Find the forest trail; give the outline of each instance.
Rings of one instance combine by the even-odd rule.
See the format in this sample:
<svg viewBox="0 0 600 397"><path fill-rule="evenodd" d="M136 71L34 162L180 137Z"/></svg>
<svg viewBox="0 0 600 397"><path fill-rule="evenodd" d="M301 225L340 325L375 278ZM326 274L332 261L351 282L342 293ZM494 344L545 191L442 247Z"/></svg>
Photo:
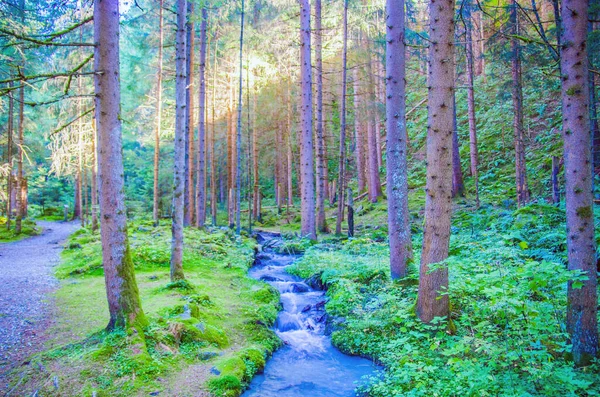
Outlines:
<svg viewBox="0 0 600 397"><path fill-rule="evenodd" d="M21 363L23 359L42 348L45 340L43 333L50 323L53 304L47 295L58 287L58 282L53 274L53 269L59 261L62 248L61 242L77 229L79 225L78 221L64 223L40 221L36 223L44 229L40 235L14 242L0 244L0 391L6 387L4 379L8 371Z"/></svg>

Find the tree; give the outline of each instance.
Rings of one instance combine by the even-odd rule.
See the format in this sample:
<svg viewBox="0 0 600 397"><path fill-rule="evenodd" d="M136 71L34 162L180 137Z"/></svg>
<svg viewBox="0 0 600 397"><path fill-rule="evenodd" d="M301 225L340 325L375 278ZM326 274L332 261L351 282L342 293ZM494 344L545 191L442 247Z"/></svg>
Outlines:
<svg viewBox="0 0 600 397"><path fill-rule="evenodd" d="M464 19L466 42L466 60L467 90L468 117L469 129L470 157L471 162L470 167L471 175L473 179L475 187L476 202L476 206L479 207L478 156L476 119L475 108L474 73L474 57L472 31L473 20L472 15L472 5L470 0L464 4Z"/></svg>
<svg viewBox="0 0 600 397"><path fill-rule="evenodd" d="M452 148L452 197L464 197L465 189L460 157L460 146L458 138L458 130L456 110L455 94L453 101L454 105L453 125Z"/></svg>
<svg viewBox="0 0 600 397"><path fill-rule="evenodd" d="M310 4L309 0L298 0L300 5L300 67L302 99L301 104L301 189L301 235L312 240L316 240L315 207L314 187L313 158L312 101L312 77L310 17Z"/></svg>
<svg viewBox="0 0 600 397"><path fill-rule="evenodd" d="M12 175L13 171L12 167L13 159L12 151L13 151L14 110L14 103L13 94L10 90L8 93L9 99L8 111L7 140L7 192L6 225L8 230L10 230L12 213L12 192L11 194L13 177ZM8 82L8 89L12 88L12 82Z"/></svg>
<svg viewBox="0 0 600 397"><path fill-rule="evenodd" d="M186 160L185 156L186 138L186 83L187 69L186 54L186 20L187 0L177 0L176 64L176 94L174 158L174 171L172 217L172 241L170 267L171 281L181 280L185 278L182 267L183 249L184 205L185 183L185 170Z"/></svg>
<svg viewBox="0 0 600 397"><path fill-rule="evenodd" d="M323 73L322 50L322 33L321 0L315 0L315 47L317 91L316 105L317 117L316 121L317 155L317 201L316 199L317 213L316 226L318 231L323 232L328 232L325 215L325 205L326 185L325 172L326 162L325 164L323 105Z"/></svg>
<svg viewBox="0 0 600 397"><path fill-rule="evenodd" d="M341 234L341 227L344 211L344 192L346 172L345 166L346 160L346 106L347 62L348 21L348 1L344 0L343 23L343 39L342 62L342 90L341 99L340 122L339 162L338 167L338 201L336 225L336 234Z"/></svg>
<svg viewBox="0 0 600 397"><path fill-rule="evenodd" d="M571 334L573 358L576 365L581 366L590 364L593 358L598 356L599 346L597 311L598 300L597 291L597 273L595 257L596 253L594 227L593 202L593 182L589 106L587 39L587 30L588 0L563 0L561 5L562 25L560 54L562 75L562 105L566 192L567 242L568 268L582 272L586 277L578 287L573 280L568 283L567 331Z"/></svg>
<svg viewBox="0 0 600 397"><path fill-rule="evenodd" d="M198 127L198 145L197 168L196 173L197 177L196 194L196 225L199 229L204 227L206 216L206 175L205 170L206 166L205 161L206 154L205 152L206 130L206 82L207 36L207 23L208 15L206 7L203 7L201 12L202 18L200 33L200 49L199 72L199 104Z"/></svg>
<svg viewBox="0 0 600 397"><path fill-rule="evenodd" d="M425 214L425 222L420 269L417 306L417 314L422 321L429 322L436 317L444 317L449 315L449 300L446 292L448 285L448 270L444 265L432 270L429 265L441 263L448 257L450 233L451 203L451 158L454 106L453 102L454 88L454 0L432 1L430 7L429 37L431 42L429 50L428 89L427 168Z"/></svg>
<svg viewBox="0 0 600 397"><path fill-rule="evenodd" d="M241 184L242 162L242 110L243 106L242 102L243 92L243 49L244 27L244 17L245 5L244 0L241 1L241 11L239 45L239 78L238 101L237 129L236 144L236 195L235 199L236 227L236 234L239 235L241 231Z"/></svg>
<svg viewBox="0 0 600 397"><path fill-rule="evenodd" d="M186 94L185 117L185 130L187 135L185 142L185 153L184 214L184 226L188 226L193 223L194 211L194 168L194 130L193 126L194 122L193 86L194 54L194 24L192 21L194 13L194 5L192 1L187 1L186 43L186 83L185 90Z"/></svg>
<svg viewBox="0 0 600 397"><path fill-rule="evenodd" d="M160 140L162 117L162 75L163 53L163 42L164 38L163 25L163 0L159 0L159 33L158 56L158 62L156 96L156 125L154 137L155 142L154 153L153 193L153 218L155 226L157 226L159 222L159 184Z"/></svg>
<svg viewBox="0 0 600 397"><path fill-rule="evenodd" d="M412 257L411 246L411 237L409 221L408 197L407 147L405 89L404 0L386 0L386 65L385 69L386 81L386 129L387 133L386 146L387 169L386 173L388 205L388 230L390 250L390 269L392 278L398 278L405 277L408 272L408 265Z"/></svg>
<svg viewBox="0 0 600 397"><path fill-rule="evenodd" d="M139 295L127 238L127 223L125 206L120 112L119 32L119 13L118 0L103 0L94 2L94 36L96 45L94 52L94 68L98 73L94 74L96 116L98 132L98 158L99 166L102 255L110 317L108 329L137 326L145 324L145 318L140 304Z"/></svg>
<svg viewBox="0 0 600 397"><path fill-rule="evenodd" d="M515 156L517 202L519 206L523 205L529 201L529 189L527 181L527 174L525 158L525 149L523 119L523 102L520 45L518 41L519 28L518 21L518 5L517 0L512 0L510 11L510 22L512 33L511 43L512 81L513 121Z"/></svg>

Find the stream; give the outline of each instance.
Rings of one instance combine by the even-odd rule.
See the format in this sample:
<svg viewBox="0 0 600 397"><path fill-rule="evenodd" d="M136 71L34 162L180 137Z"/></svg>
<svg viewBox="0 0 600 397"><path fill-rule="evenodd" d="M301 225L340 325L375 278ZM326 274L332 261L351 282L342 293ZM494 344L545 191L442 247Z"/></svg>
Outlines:
<svg viewBox="0 0 600 397"><path fill-rule="evenodd" d="M272 248L282 241L278 235L260 232L257 239L264 249L257 254L255 266L250 269L249 276L267 282L280 291L282 307L273 329L284 343L283 347L276 351L267 363L264 372L253 379L248 390L241 396L280 397L322 397L331 396L350 397L356 395L354 390L361 382L361 378L372 373L376 368L372 361L362 358L343 354L331 344L331 339L326 333L325 292L312 288L300 279L287 273L286 268L300 256L279 254Z"/></svg>

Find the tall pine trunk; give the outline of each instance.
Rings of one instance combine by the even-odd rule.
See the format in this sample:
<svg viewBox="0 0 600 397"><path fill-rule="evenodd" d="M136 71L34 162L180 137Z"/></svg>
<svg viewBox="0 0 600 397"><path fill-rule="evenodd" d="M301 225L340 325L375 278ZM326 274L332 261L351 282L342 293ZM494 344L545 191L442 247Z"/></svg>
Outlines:
<svg viewBox="0 0 600 397"><path fill-rule="evenodd" d="M159 202L160 198L159 191L159 177L160 155L160 138L162 118L162 74L163 52L163 42L164 38L163 25L163 0L159 0L159 35L158 58L157 83L157 92L156 96L157 100L156 105L156 125L154 139L155 143L154 152L154 163L153 186L153 215L154 225L158 227L159 221Z"/></svg>
<svg viewBox="0 0 600 397"><path fill-rule="evenodd" d="M444 265L432 271L429 265L444 261L448 257L450 233L451 205L451 185L452 179L451 158L454 106L453 100L454 92L454 72L455 68L454 57L454 0L430 1L430 19L429 36L431 41L429 51L428 86L427 172L426 187L425 222L420 269L417 308L417 314L422 321L430 322L434 317L449 316L449 301L447 293L448 279L448 269Z"/></svg>
<svg viewBox="0 0 600 397"><path fill-rule="evenodd" d="M98 227L98 207L97 166L98 168L97 159L97 132L96 121L95 116L92 120L92 138L91 140L92 144L91 153L92 157L91 174L91 230L96 231Z"/></svg>
<svg viewBox="0 0 600 397"><path fill-rule="evenodd" d="M453 100L454 106L453 125L452 148L452 197L464 197L464 190L465 190L460 158L460 147L458 137L458 133L457 118L456 109L455 94Z"/></svg>
<svg viewBox="0 0 600 397"><path fill-rule="evenodd" d="M361 119L361 107L362 109L361 98L359 72L359 68L354 68L353 73L354 101L354 137L355 145L354 143L355 160L357 172L358 192L359 194L363 192L366 186L365 157L365 152L363 134L364 134L363 125Z"/></svg>
<svg viewBox="0 0 600 397"><path fill-rule="evenodd" d="M593 183L589 111L589 93L587 45L587 26L588 0L563 0L561 5L562 25L561 39L562 103L564 151L565 165L568 269L582 271L586 277L577 287L572 280L568 284L567 330L571 335L573 359L577 366L588 365L599 354L598 345L599 341L597 313L598 298L597 293L597 277L593 206Z"/></svg>
<svg viewBox="0 0 600 397"><path fill-rule="evenodd" d="M186 83L187 69L186 54L186 20L187 0L177 0L177 15L176 50L175 113L174 171L172 217L172 238L170 268L171 281L177 281L185 278L182 265L183 253L183 245L185 176L186 159L185 155L186 141Z"/></svg>
<svg viewBox="0 0 600 397"><path fill-rule="evenodd" d="M193 79L194 29L194 24L192 20L194 12L194 3L188 0L187 6L186 41L186 98L185 113L186 111L185 122L186 139L185 148L185 161L184 212L184 225L188 226L193 223L194 205L194 157L195 153L194 146L193 120L194 116L193 93Z"/></svg>
<svg viewBox="0 0 600 397"><path fill-rule="evenodd" d="M237 126L236 147L236 184L235 207L235 212L236 234L239 235L241 231L241 184L242 162L242 116L243 74L243 50L245 2L241 0L241 7L240 32L239 43L239 81L238 104Z"/></svg>
<svg viewBox="0 0 600 397"><path fill-rule="evenodd" d="M7 130L7 162L8 166L7 173L7 194L6 223L7 230L10 230L12 214L12 198L13 170L13 153L12 155L13 147L14 117L14 103L12 87L13 85L11 81L8 84L9 92L8 94L9 100Z"/></svg>
<svg viewBox="0 0 600 397"><path fill-rule="evenodd" d="M301 104L301 174L301 235L315 241L316 239L314 176L313 169L313 159L312 102L312 77L310 15L310 0L298 0L300 4L300 65L302 101Z"/></svg>
<svg viewBox="0 0 600 397"><path fill-rule="evenodd" d="M20 81L21 85L19 92L19 103L18 126L17 149L17 160L16 197L15 233L20 234L22 230L23 209L24 205L23 198L21 193L23 184L23 168L24 146L24 91L25 81Z"/></svg>
<svg viewBox="0 0 600 397"><path fill-rule="evenodd" d="M368 195L371 202L375 203L382 194L381 183L379 177L379 168L380 160L378 159L379 153L377 146L378 140L376 135L377 131L375 124L376 124L375 108L376 104L376 97L374 93L374 86L372 60L369 55L367 62L367 69L366 69L368 85L367 91L368 95L367 106L367 165ZM367 40L366 47L370 55L371 47Z"/></svg>
<svg viewBox="0 0 600 397"><path fill-rule="evenodd" d="M475 188L476 206L479 207L479 192L478 169L478 158L477 133L475 107L474 74L474 57L472 33L473 20L471 10L472 5L470 1L464 5L466 48L467 99L468 105L469 140L470 146L470 167L471 175L473 179Z"/></svg>
<svg viewBox="0 0 600 397"><path fill-rule="evenodd" d="M206 130L206 79L205 81L206 67L207 39L207 21L208 15L206 7L203 7L201 12L202 18L200 36L199 84L199 102L198 125L198 147L196 176L197 180L196 191L196 227L203 228L205 224L206 212L206 189L205 170L206 166L205 161L206 154L205 152Z"/></svg>
<svg viewBox="0 0 600 397"><path fill-rule="evenodd" d="M110 319L107 329L121 327L139 327L146 322L141 306L127 236L127 222L125 206L120 111L119 33L119 15L118 0L102 0L94 3L94 68L98 73L94 74L95 90L95 108L98 131L98 157L99 167L102 255Z"/></svg>
<svg viewBox="0 0 600 397"><path fill-rule="evenodd" d="M210 166L211 176L210 180L211 190L211 213L213 226L217 226L217 185L216 181L217 177L215 149L216 121L215 112L216 114L216 96L217 74L217 44L216 33L213 41L215 41L213 55L214 59L213 64L213 74L212 97L211 122L210 155Z"/></svg>
<svg viewBox="0 0 600 397"><path fill-rule="evenodd" d="M341 234L341 227L344 211L344 194L346 167L345 168L346 158L346 118L347 62L348 21L348 0L344 0L343 23L342 77L341 109L340 114L340 127L338 184L338 194L337 201L338 199L336 226L336 234Z"/></svg>
<svg viewBox="0 0 600 397"><path fill-rule="evenodd" d="M404 1L386 0L386 64L385 68L386 84L386 153L387 165L386 172L388 207L388 230L390 250L390 270L392 279L404 277L408 274L408 265L412 257L408 202L407 145L406 134L405 77L405 51L404 38L405 32L404 9Z"/></svg>
<svg viewBox="0 0 600 397"><path fill-rule="evenodd" d="M519 34L518 17L518 5L516 0L512 0L510 12L510 20L513 37L511 40L512 76L513 123L515 155L515 166L517 202L520 207L529 201L529 193L525 157L525 149L523 119L523 105L522 82L520 52L520 45L516 36Z"/></svg>
<svg viewBox="0 0 600 397"><path fill-rule="evenodd" d="M316 123L317 153L317 201L316 199L317 213L316 226L318 231L325 233L327 229L325 213L325 197L326 193L325 166L324 140L323 115L323 74L322 51L322 19L321 0L315 0L315 55L316 59L317 87L316 109L317 113Z"/></svg>

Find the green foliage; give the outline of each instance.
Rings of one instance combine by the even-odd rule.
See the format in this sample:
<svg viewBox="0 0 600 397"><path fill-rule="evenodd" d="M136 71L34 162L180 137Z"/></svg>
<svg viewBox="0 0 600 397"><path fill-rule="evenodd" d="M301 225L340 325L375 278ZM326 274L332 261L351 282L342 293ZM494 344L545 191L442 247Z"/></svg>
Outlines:
<svg viewBox="0 0 600 397"><path fill-rule="evenodd" d="M8 230L6 224L7 220L6 217L0 217L0 242L4 242L15 241L31 236L38 235L41 231L40 227L37 226L35 222L29 219L22 219L22 228L20 234L16 234L14 228L15 223L14 218L11 222L11 228L12 229Z"/></svg>
<svg viewBox="0 0 600 397"><path fill-rule="evenodd" d="M306 278L317 275L328 288L327 310L333 319L330 323L333 343L344 352L373 357L385 367L361 390L372 396L600 396L600 379L593 373L599 370L598 364L586 369L575 369L569 359L570 344L565 328L567 281L582 282L582 274L567 271L564 262L564 212L552 206L534 203L513 212L485 207L478 212L458 211L454 218L449 260L451 319L438 319L430 324L420 322L414 313L417 291L417 273L415 267L407 279L391 282L387 276L389 252L386 244L366 238L356 238L334 244L327 242L313 247L291 268L291 272ZM414 245L417 255L421 236L415 235Z"/></svg>

